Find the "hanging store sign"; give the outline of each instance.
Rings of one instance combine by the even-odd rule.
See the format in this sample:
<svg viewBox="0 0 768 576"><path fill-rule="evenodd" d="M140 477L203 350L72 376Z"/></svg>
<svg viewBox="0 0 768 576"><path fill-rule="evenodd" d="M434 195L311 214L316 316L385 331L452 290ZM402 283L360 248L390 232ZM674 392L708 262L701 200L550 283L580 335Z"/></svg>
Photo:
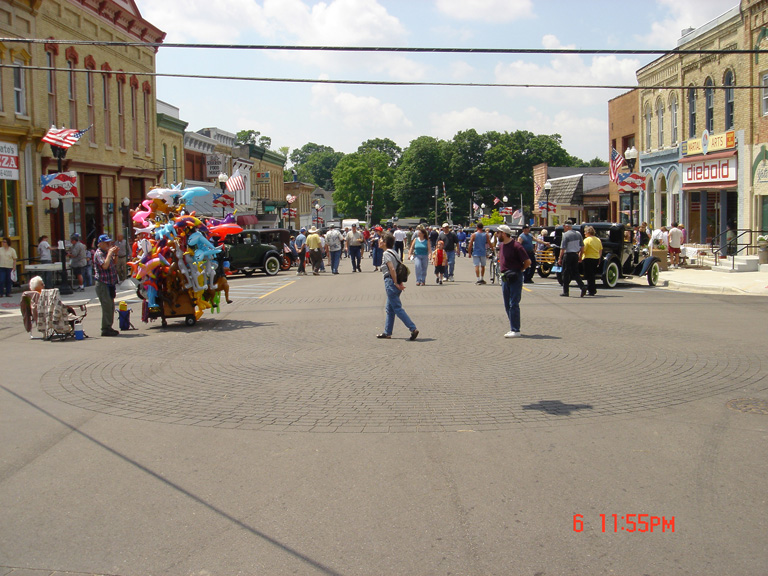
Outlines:
<svg viewBox="0 0 768 576"><path fill-rule="evenodd" d="M732 130L724 133L714 134L710 134L705 130L700 138L690 139L683 142L681 147L683 156L698 154L707 154L712 152L734 148L736 146L735 137L735 131Z"/></svg>
<svg viewBox="0 0 768 576"><path fill-rule="evenodd" d="M69 198L78 198L77 177L77 173L73 171L68 172L47 174L41 175L41 182L42 196L43 200L56 198L60 199Z"/></svg>
<svg viewBox="0 0 768 576"><path fill-rule="evenodd" d="M206 163L206 178L217 178L220 173L225 172L224 167L224 156L220 154L205 155Z"/></svg>
<svg viewBox="0 0 768 576"><path fill-rule="evenodd" d="M704 185L708 184L736 182L738 177L737 172L737 156L686 163L682 166L683 180L684 185L694 184L695 185Z"/></svg>
<svg viewBox="0 0 768 576"><path fill-rule="evenodd" d="M13 143L0 142L0 180L19 180L19 164L18 145Z"/></svg>

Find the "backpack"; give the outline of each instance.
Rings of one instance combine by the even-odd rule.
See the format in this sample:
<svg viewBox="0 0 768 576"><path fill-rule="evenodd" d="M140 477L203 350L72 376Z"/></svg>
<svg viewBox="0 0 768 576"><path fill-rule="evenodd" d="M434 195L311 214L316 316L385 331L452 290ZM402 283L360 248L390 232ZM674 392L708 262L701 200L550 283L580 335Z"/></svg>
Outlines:
<svg viewBox="0 0 768 576"><path fill-rule="evenodd" d="M397 283L403 283L407 282L410 273L410 269L405 265L401 262L396 253L392 250L389 250L395 255L396 265L395 264L396 279Z"/></svg>

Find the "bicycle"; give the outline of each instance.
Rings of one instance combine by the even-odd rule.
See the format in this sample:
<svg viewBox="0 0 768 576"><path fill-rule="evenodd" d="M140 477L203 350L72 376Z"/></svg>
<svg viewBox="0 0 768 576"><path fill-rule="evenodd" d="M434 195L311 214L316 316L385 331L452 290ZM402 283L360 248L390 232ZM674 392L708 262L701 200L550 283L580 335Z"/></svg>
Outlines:
<svg viewBox="0 0 768 576"><path fill-rule="evenodd" d="M490 259L489 273L490 277L490 281L493 285L497 279L500 280L500 266L495 251L492 251L489 257Z"/></svg>

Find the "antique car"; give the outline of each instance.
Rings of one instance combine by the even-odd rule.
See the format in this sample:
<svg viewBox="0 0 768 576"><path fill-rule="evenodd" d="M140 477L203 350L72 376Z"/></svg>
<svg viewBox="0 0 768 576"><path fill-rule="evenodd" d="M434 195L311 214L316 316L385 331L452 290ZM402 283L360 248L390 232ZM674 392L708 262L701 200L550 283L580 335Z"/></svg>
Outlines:
<svg viewBox="0 0 768 576"><path fill-rule="evenodd" d="M290 232L285 229L248 229L234 235L227 236L224 241L226 252L226 257L230 264L230 270L234 273L242 273L250 277L256 270L261 270L268 276L275 276L281 268L286 269L290 267L290 258L287 267L284 255L284 249L290 239Z"/></svg>
<svg viewBox="0 0 768 576"><path fill-rule="evenodd" d="M583 228L588 225L594 227L596 236L601 240L603 248L601 258L597 269L602 279L603 285L608 288L614 288L620 279L635 276L646 276L649 286L657 286L660 272L660 259L651 255L649 246L638 247L634 246L631 240L631 231L622 224L600 222L578 225L574 225L573 229L583 234ZM563 232L563 226L557 226L549 239L553 246L555 263L559 257L559 253ZM562 272L557 272L558 282L562 283Z"/></svg>

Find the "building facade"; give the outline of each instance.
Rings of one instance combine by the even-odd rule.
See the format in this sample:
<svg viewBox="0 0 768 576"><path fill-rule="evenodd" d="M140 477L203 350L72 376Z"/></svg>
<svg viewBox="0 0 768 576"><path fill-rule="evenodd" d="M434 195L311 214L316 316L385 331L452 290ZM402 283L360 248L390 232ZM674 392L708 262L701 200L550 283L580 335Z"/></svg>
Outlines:
<svg viewBox="0 0 768 576"><path fill-rule="evenodd" d="M612 149L623 155L629 149L636 146L637 123L639 104L639 90L635 89L608 101L609 121L609 132L610 148L607 156L610 157ZM610 206L608 220L612 222L630 223L630 212L637 204L629 193L620 193L617 182L609 182L609 200Z"/></svg>
<svg viewBox="0 0 768 576"><path fill-rule="evenodd" d="M21 259L34 258L38 235L47 234L55 246L60 239L67 243L71 234L78 233L89 243L102 233L114 234L121 226L121 206L139 199L162 176L157 155L157 121L154 78L156 49L150 46L121 47L71 44L72 41L113 41L161 43L165 34L143 18L131 0L38 0L25 2L3 2L0 6L0 35L22 39L49 39L44 43L7 42L0 46L0 63L20 68L0 68L0 147L10 152L17 151L18 177L7 173L0 181L2 203L1 234L9 236ZM60 169L77 173L78 196L64 200L55 212L41 196L41 175L59 171L58 161L41 139L51 125L89 130L68 150ZM24 65L52 68L44 70L25 70ZM65 214L62 229L60 211Z"/></svg>

